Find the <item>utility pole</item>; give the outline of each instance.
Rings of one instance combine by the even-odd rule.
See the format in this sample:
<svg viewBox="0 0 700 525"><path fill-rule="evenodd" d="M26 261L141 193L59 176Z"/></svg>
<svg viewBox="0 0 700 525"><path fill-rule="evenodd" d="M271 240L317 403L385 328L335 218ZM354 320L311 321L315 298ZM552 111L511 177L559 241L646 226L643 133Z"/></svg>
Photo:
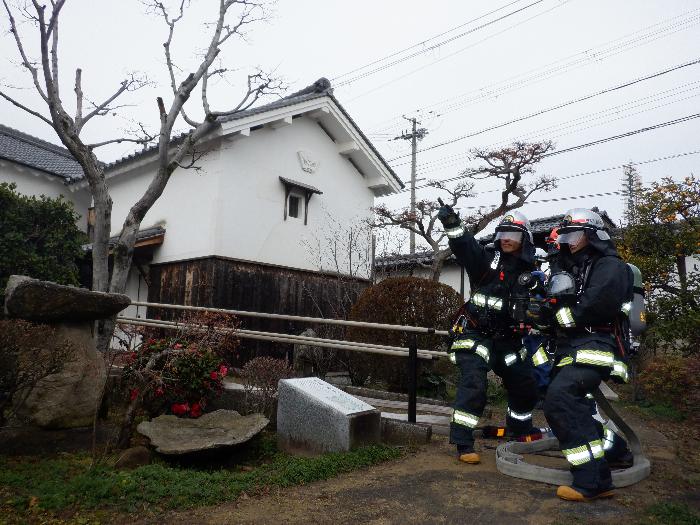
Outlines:
<svg viewBox="0 0 700 525"><path fill-rule="evenodd" d="M416 209L415 207L416 201L415 197L416 175L417 142L425 137L428 133L427 129L423 128L416 128L419 123L415 117L409 118L404 116L403 118L412 123L412 129L410 133L405 132L401 135L393 139L396 140L411 140L412 152L411 156L412 160L411 165L411 196L410 205L411 213L415 216ZM411 255L415 254L415 233L410 231L409 240L410 238L410 253Z"/></svg>

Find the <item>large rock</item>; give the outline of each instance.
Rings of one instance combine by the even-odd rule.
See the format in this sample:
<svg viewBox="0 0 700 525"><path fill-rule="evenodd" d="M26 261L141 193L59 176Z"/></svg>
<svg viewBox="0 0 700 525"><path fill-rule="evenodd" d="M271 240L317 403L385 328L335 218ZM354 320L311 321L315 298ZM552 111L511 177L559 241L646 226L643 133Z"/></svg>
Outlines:
<svg viewBox="0 0 700 525"><path fill-rule="evenodd" d="M138 432L148 437L157 451L163 454L178 455L245 443L263 430L268 423L268 419L261 414L242 416L237 411L217 410L195 419L181 418L171 415L162 415L152 420L140 423L137 428Z"/></svg>
<svg viewBox="0 0 700 525"><path fill-rule="evenodd" d="M5 314L9 317L20 318L33 321L46 322L89 321L111 317L127 307L131 303L127 295L96 292L71 286L61 285L46 281L42 281L24 276L13 275L9 278L5 293Z"/></svg>
<svg viewBox="0 0 700 525"><path fill-rule="evenodd" d="M315 453L351 450L359 446L378 443L380 439L380 412L370 405L315 377L308 378L284 379L279 382L278 396L277 427L278 443L281 448L290 452L305 452Z"/></svg>
<svg viewBox="0 0 700 525"><path fill-rule="evenodd" d="M14 407L18 417L32 424L45 428L73 428L91 425L106 379L106 368L102 356L96 351L92 331L92 322L53 325L56 331L56 340L45 342L48 348L61 345L67 340L70 344L70 352L66 357L65 364L60 372L46 376L37 382L22 401L23 396L19 396L19 402Z"/></svg>

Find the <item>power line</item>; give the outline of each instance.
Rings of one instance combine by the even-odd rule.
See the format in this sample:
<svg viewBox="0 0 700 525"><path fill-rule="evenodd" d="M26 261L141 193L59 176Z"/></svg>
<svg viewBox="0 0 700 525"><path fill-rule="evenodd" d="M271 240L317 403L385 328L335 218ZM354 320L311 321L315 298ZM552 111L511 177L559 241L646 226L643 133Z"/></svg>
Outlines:
<svg viewBox="0 0 700 525"><path fill-rule="evenodd" d="M476 46L488 40L513 29L563 6L572 0L561 0L561 3L505 28L471 44L443 57L439 58L428 64L419 67L405 74L388 81L354 97L349 99L349 102L354 101L416 73L426 68L434 65L463 52Z"/></svg>
<svg viewBox="0 0 700 525"><path fill-rule="evenodd" d="M610 107L595 113L585 115L543 128L525 133L511 139L490 144L482 148L488 150L498 146L516 141L528 141L535 137L546 135L551 139L557 139L567 135L577 133L612 122L649 112L663 107L697 97L700 93L696 93L686 97L680 98L642 110L617 116L590 126L580 127L567 132L554 135L552 133L562 132L580 125L595 122L614 114L644 106L651 103L698 90L700 86L700 80L648 96L619 105ZM470 155L466 153L460 153L452 156L423 163L419 173L424 174L448 167L470 159ZM696 86L682 91L678 90L691 85ZM395 167L404 166L406 162L395 165Z"/></svg>
<svg viewBox="0 0 700 525"><path fill-rule="evenodd" d="M621 191L613 191L609 192L603 192L588 194L542 199L525 201L524 205L530 204L561 201L574 200L585 198L600 197L605 196L620 195ZM490 205L486 206L482 205L483 206L460 206L459 209L469 209L494 208L498 205Z"/></svg>
<svg viewBox="0 0 700 525"><path fill-rule="evenodd" d="M700 117L700 113L697 113L669 121L657 124L636 130L631 131L591 142L552 152L543 155L543 157L553 156L582 149L604 143L624 138L649 131L686 122Z"/></svg>
<svg viewBox="0 0 700 525"><path fill-rule="evenodd" d="M450 98L425 106L419 109L442 108L442 113L455 110L488 97L494 97L509 91L514 91L532 83L548 79L558 73L560 74L595 60L601 60L654 41L685 29L688 24L694 25L700 22L699 9L694 9L645 27L616 39L609 41L594 48L584 50L547 64ZM391 125L373 129L379 131L393 127L399 115L382 122L392 122ZM676 20L687 15L691 15L684 19ZM670 33L664 34L676 28L680 28ZM469 94L473 94L472 98L465 98ZM643 32L648 32L639 36L634 36ZM665 24L668 27L656 28Z"/></svg>
<svg viewBox="0 0 700 525"><path fill-rule="evenodd" d="M508 13L462 33L451 37L428 48L400 58L393 61L350 78L337 84L337 87L341 87L390 68L405 61L420 55L451 42L485 28L543 2L545 0L538 0L528 5Z"/></svg>
<svg viewBox="0 0 700 525"><path fill-rule="evenodd" d="M693 155L700 154L700 149L695 151L685 152L646 160L637 162L629 162L620 165L583 172L578 173L571 175L557 178L557 181L565 180L582 176L620 169L626 165L641 165ZM456 176L441 180L440 182L452 182L467 178L471 175L482 172L478 170L471 170ZM474 195L485 193L489 193L503 191L499 189L487 190L475 193ZM415 189L422 189L432 187L430 184L417 185ZM396 193L401 193L407 191L405 188Z"/></svg>
<svg viewBox="0 0 700 525"><path fill-rule="evenodd" d="M514 0L498 8L470 20L418 43L385 56L375 60L369 63L337 76L331 79L332 82L345 77L372 66L394 57L412 49L422 46L429 42L486 17L522 1L523 0ZM426 52L440 47L443 43L438 43L425 50Z"/></svg>
<svg viewBox="0 0 700 525"><path fill-rule="evenodd" d="M674 72L687 67L700 64L700 58L668 68L649 75L625 82L621 84L592 93L543 109L528 114L514 119L484 128L480 130L433 145L419 150L419 152L427 151L457 142L497 129L560 109L609 93L635 85L642 82L662 76L669 73ZM401 155L389 160L389 162L410 156L411 155Z"/></svg>

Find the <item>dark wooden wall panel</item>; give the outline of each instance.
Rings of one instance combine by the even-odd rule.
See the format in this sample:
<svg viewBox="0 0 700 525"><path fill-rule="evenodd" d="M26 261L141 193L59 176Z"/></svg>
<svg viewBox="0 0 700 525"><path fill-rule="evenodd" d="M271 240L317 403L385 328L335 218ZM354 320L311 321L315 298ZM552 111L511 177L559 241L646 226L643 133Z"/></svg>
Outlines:
<svg viewBox="0 0 700 525"><path fill-rule="evenodd" d="M347 290L349 297L356 297L369 283L363 280L340 279L335 276L214 257L153 265L150 269L152 283L149 289L149 301L171 304L181 304L315 317L334 317L339 310L336 306ZM273 332L299 334L310 324L284 321L274 321L251 318L241 318L242 327ZM279 357L290 350L291 345L248 341L243 340L241 355L243 362L254 355L274 355ZM172 311L156 311L152 309L148 315L167 319L177 315Z"/></svg>

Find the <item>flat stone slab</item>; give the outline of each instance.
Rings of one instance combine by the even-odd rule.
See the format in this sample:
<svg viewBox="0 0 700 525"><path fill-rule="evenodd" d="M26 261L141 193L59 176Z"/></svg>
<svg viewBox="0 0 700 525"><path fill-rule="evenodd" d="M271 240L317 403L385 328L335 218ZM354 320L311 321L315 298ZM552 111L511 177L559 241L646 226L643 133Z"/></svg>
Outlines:
<svg viewBox="0 0 700 525"><path fill-rule="evenodd" d="M381 434L380 421L380 412L370 405L318 378L283 379L279 383L278 396L277 427L278 443L281 448L290 452L320 453L351 450L360 446L379 443Z"/></svg>
<svg viewBox="0 0 700 525"><path fill-rule="evenodd" d="M387 444L408 446L423 445L430 442L432 434L432 427L430 424L412 423L381 417L381 434L382 442Z"/></svg>
<svg viewBox="0 0 700 525"><path fill-rule="evenodd" d="M162 415L150 421L141 422L136 430L150 439L157 452L169 455L179 455L246 443L266 427L269 421L261 414L253 414L246 416L242 416L235 411L221 409L202 415L199 419L181 418L171 415Z"/></svg>
<svg viewBox="0 0 700 525"><path fill-rule="evenodd" d="M12 275L8 281L5 293L5 314L9 317L19 318L32 321L49 322L91 321L111 317L127 307L132 302L127 295L97 292L71 286L60 285L52 282L39 280L24 276Z"/></svg>
<svg viewBox="0 0 700 525"><path fill-rule="evenodd" d="M424 414L417 414L416 419L419 424L431 425L432 429L432 432L437 435L449 435L449 426L451 418L445 416L441 416ZM407 421L408 417L407 413L381 412L381 417L384 418L399 421Z"/></svg>

